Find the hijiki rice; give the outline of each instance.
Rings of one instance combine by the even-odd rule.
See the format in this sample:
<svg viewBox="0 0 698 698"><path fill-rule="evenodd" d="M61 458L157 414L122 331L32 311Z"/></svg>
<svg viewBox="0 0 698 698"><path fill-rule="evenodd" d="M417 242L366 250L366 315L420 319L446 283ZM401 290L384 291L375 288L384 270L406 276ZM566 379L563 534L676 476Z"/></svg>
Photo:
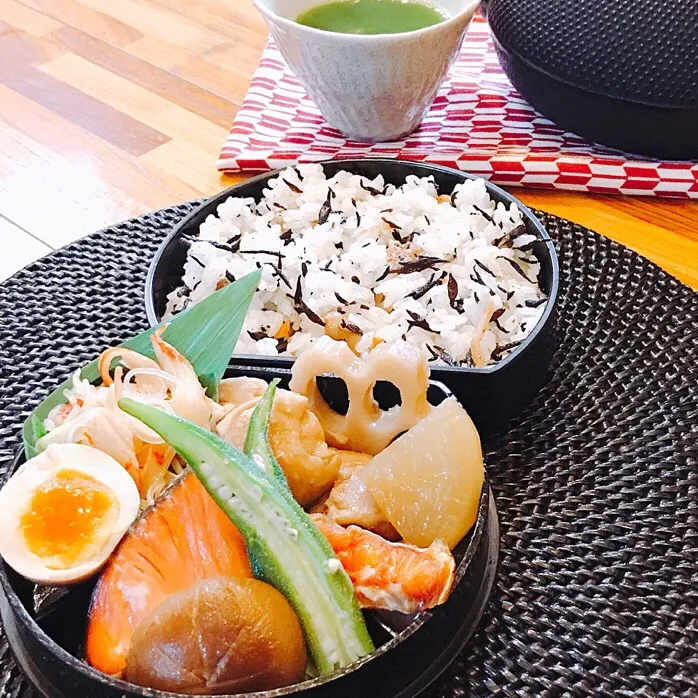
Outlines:
<svg viewBox="0 0 698 698"><path fill-rule="evenodd" d="M326 335L346 341L361 355L382 343L403 339L426 350L433 363L484 367L505 357L531 333L544 311L547 299L539 284L540 262L531 250L537 237L527 232L520 208L491 200L483 179L466 180L448 194L440 194L433 178L408 177L400 187L385 183L382 176L370 179L341 170L328 180L320 165L304 165L288 169L269 181L260 201L230 196L201 225L198 238L191 238L181 285L168 296L168 317L258 267L263 273L236 349L236 353L299 356L313 339Z"/></svg>

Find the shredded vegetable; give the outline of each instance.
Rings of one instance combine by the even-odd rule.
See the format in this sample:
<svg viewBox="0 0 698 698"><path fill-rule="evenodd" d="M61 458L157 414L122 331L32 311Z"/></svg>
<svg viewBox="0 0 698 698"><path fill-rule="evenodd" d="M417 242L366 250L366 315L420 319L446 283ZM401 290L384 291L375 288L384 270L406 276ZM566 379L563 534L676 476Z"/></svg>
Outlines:
<svg viewBox="0 0 698 698"><path fill-rule="evenodd" d="M99 361L103 384L96 386L74 374L72 384L65 392L66 403L58 405L49 413L42 426L45 432L36 443L39 452L52 443L80 443L94 446L115 458L131 475L139 488L143 506L150 505L183 467L174 452L157 433L119 408L118 403L123 396L152 405L165 412L195 419L202 427L210 422L215 403L207 397L191 365L186 358L155 333L151 337L158 363L134 351L118 348L105 351ZM116 360L125 364L127 371L120 365L110 370Z"/></svg>

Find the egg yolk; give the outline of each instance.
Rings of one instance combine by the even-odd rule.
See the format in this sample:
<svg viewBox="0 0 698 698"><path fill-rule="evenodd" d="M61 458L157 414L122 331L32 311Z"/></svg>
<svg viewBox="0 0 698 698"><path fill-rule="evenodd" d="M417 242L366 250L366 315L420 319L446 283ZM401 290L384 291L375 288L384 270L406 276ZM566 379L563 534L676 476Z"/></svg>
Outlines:
<svg viewBox="0 0 698 698"><path fill-rule="evenodd" d="M109 529L109 522L115 520L118 513L118 505L109 489L96 480L83 473L64 468L35 491L26 510L22 514L20 524L29 551L57 567L67 568L86 560L103 542L105 529Z"/></svg>

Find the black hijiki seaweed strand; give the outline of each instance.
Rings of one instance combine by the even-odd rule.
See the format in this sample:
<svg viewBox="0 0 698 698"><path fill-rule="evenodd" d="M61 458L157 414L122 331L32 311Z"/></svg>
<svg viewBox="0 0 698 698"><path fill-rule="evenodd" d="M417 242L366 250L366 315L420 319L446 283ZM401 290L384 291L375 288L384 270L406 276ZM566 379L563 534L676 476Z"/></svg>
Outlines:
<svg viewBox="0 0 698 698"><path fill-rule="evenodd" d="M434 273L428 282L406 296L418 300L424 296L429 291L433 288L441 284L443 280L447 275L447 272L443 272L441 276L437 277Z"/></svg>
<svg viewBox="0 0 698 698"><path fill-rule="evenodd" d="M284 282L289 289L293 288L290 282L280 267L275 266L271 264L273 272L280 280Z"/></svg>
<svg viewBox="0 0 698 698"><path fill-rule="evenodd" d="M253 250L239 250L238 254L261 254L265 255L274 256L278 258L278 265L281 266L283 262L283 257L282 252L278 251L259 249Z"/></svg>
<svg viewBox="0 0 698 698"><path fill-rule="evenodd" d="M402 230L401 226L390 220L383 216L381 216L381 220L385 223L394 231L398 231Z"/></svg>
<svg viewBox="0 0 698 698"><path fill-rule="evenodd" d="M436 264L440 264L447 263L447 260L435 257L427 256L423 255L414 260L404 262L400 262L398 266L390 269L389 274L399 274L419 272L427 269L434 268Z"/></svg>
<svg viewBox="0 0 698 698"><path fill-rule="evenodd" d="M473 268L473 272L470 276L471 280L476 283L483 286L489 290L489 286L484 281L478 269Z"/></svg>
<svg viewBox="0 0 698 698"><path fill-rule="evenodd" d="M325 323L304 301L302 295L301 277L299 275L293 299L297 314L304 314L313 322L324 327Z"/></svg>
<svg viewBox="0 0 698 698"><path fill-rule="evenodd" d="M483 216L488 222L493 223L494 223L494 220L492 216L487 212L478 206L474 204L472 204L473 208Z"/></svg>
<svg viewBox="0 0 698 698"><path fill-rule="evenodd" d="M288 181L282 177L280 177L280 180L293 192L297 194L298 194L302 193L302 189L300 188L296 185Z"/></svg>
<svg viewBox="0 0 698 698"><path fill-rule="evenodd" d="M535 284L525 273L520 265L514 260L505 256L501 255L496 258L502 259L509 263L525 280L532 284Z"/></svg>
<svg viewBox="0 0 698 698"><path fill-rule="evenodd" d="M547 302L548 298L541 298L537 299L527 300L525 302L525 306L531 308L536 308Z"/></svg>
<svg viewBox="0 0 698 698"><path fill-rule="evenodd" d="M366 178L362 177L360 183L359 182L360 187L374 196L380 196L385 194L385 189L381 191L369 185L365 185L363 180Z"/></svg>
<svg viewBox="0 0 698 698"><path fill-rule="evenodd" d="M454 366L458 365L458 362L455 362L453 358L444 350L439 347L433 346L426 344L426 348L431 355L434 360L441 359L445 363L450 366Z"/></svg>
<svg viewBox="0 0 698 698"><path fill-rule="evenodd" d="M328 192L327 197L325 201L322 205L319 211L318 216L318 224L322 225L327 222L332 211L331 204L334 193L331 188L328 188Z"/></svg>
<svg viewBox="0 0 698 698"><path fill-rule="evenodd" d="M505 353L512 350L521 344L521 341L513 342L496 346L491 355L491 359L494 361L500 360Z"/></svg>
<svg viewBox="0 0 698 698"><path fill-rule="evenodd" d="M426 331L438 334L440 333L438 331L431 328L426 320L416 313L415 313L407 309L407 313L410 317L412 319L408 321L408 327L417 327Z"/></svg>
<svg viewBox="0 0 698 698"><path fill-rule="evenodd" d="M211 240L203 240L199 238L188 235L182 235L181 238L190 244L190 245L195 242L203 242L211 245L216 248L221 249L228 252L234 253L238 250L233 249L230 245Z"/></svg>
<svg viewBox="0 0 698 698"><path fill-rule="evenodd" d="M226 242L227 245L229 245L232 251L235 252L239 251L240 246L242 238L242 234L237 234L239 235L234 235L229 238Z"/></svg>
<svg viewBox="0 0 698 698"><path fill-rule="evenodd" d="M500 308L495 310L492 314L490 318L490 322L495 322L506 312L504 308Z"/></svg>
<svg viewBox="0 0 698 698"><path fill-rule="evenodd" d="M474 263L486 272L496 279L496 274L484 264L484 263L477 259L476 260L475 258Z"/></svg>
<svg viewBox="0 0 698 698"><path fill-rule="evenodd" d="M352 323L348 323L345 319L341 319L340 326L355 334L362 336L363 332L357 325Z"/></svg>
<svg viewBox="0 0 698 698"><path fill-rule="evenodd" d="M498 238L493 240L492 244L499 248L506 247L512 247L515 239L526 233L526 228L524 224L519 224L512 229L512 230Z"/></svg>

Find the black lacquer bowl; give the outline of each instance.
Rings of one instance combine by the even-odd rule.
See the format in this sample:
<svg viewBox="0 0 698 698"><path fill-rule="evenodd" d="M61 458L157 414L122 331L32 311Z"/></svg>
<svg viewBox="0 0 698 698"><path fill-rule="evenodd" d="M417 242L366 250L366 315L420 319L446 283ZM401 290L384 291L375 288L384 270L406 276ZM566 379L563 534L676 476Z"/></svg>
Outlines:
<svg viewBox="0 0 698 698"><path fill-rule="evenodd" d="M520 412L545 382L555 346L555 326L559 279L558 261L554 246L545 229L533 213L514 197L491 183L485 182L489 193L494 201L517 205L522 212L528 233L536 236L540 240L534 244L533 252L541 262L540 283L549 300L541 318L526 340L504 359L486 368L440 366L432 368L432 377L448 386L464 406L481 432L489 433L501 428L507 420ZM271 171L228 189L209 199L182 220L160 246L151 263L146 282L145 299L147 316L151 325L159 322L164 314L168 294L180 285L188 244L184 236L198 236L199 227L208 216L216 213L217 207L230 196L260 198L268 180L279 173ZM450 193L457 184L476 177L459 171L440 166L388 159L337 160L321 164L329 178L342 169L374 179L380 173L389 184L401 185L409 174L422 177L433 176L441 193ZM233 365L290 367L294 359L287 357L262 357L251 355L233 355Z"/></svg>
<svg viewBox="0 0 698 698"><path fill-rule="evenodd" d="M485 479L475 525L454 551L457 566L453 594L443 606L414 616L387 613L367 612L365 618L377 649L372 654L330 675L281 689L244 695L257 698L280 698L286 696L309 698L355 698L369 695L373 698L412 698L432 682L455 658L474 632L485 608L494 581L499 551L499 525L494 498ZM36 612L34 602L35 585L19 576L0 560L0 614L8 641L20 665L32 683L47 698L173 698L180 695L142 688L105 675L89 667L82 659L88 607L95 580L71 587L68 594ZM231 367L227 375L252 375L269 380L278 377L285 388L291 373L285 368L256 366L249 368ZM441 383L431 382L428 395L431 403L438 404L452 393ZM25 459L20 452L7 472L6 480ZM379 403L386 407L380 388L375 394Z"/></svg>

